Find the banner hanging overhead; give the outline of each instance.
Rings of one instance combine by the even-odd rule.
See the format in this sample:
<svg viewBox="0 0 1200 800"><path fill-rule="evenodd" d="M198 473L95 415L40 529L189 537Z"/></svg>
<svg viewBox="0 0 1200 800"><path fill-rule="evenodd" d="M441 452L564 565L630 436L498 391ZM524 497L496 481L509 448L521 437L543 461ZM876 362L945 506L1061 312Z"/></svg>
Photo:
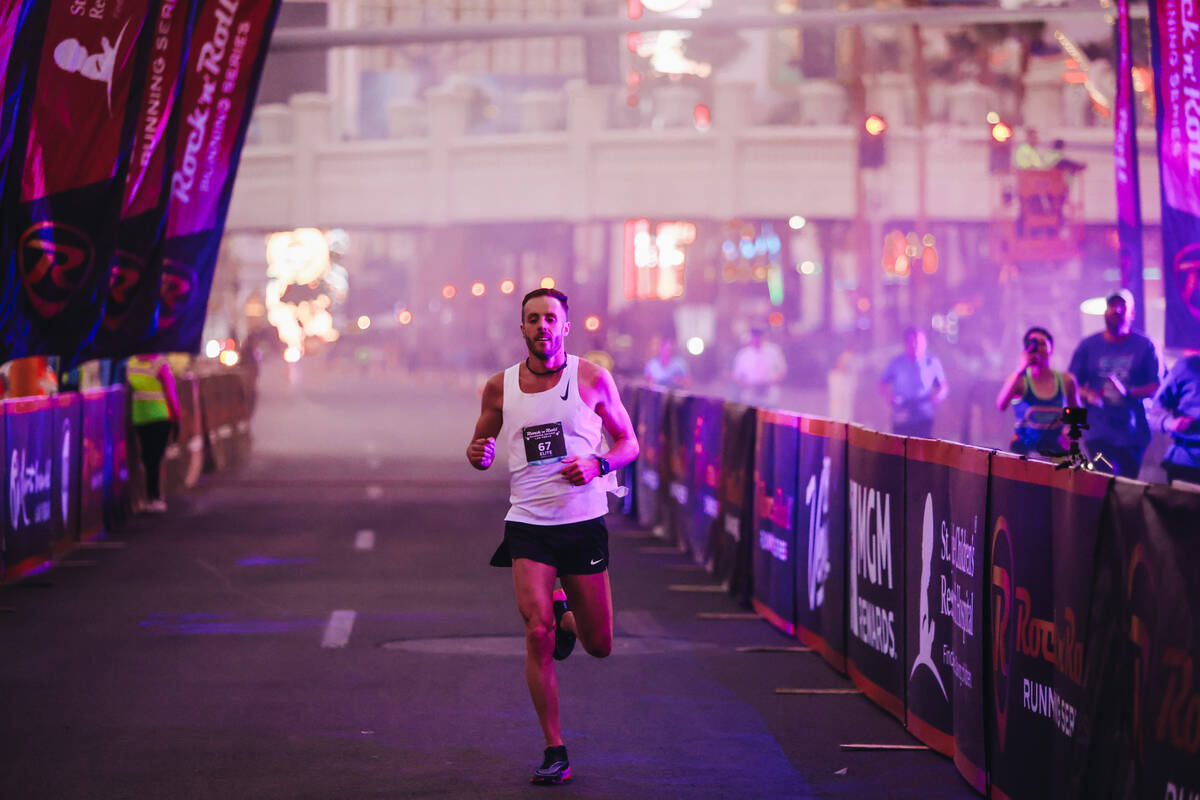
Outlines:
<svg viewBox="0 0 1200 800"><path fill-rule="evenodd" d="M1200 68L1196 64L1200 41L1200 7L1194 0L1150 0L1149 4L1159 157L1164 269L1163 286L1166 300L1165 345L1171 348L1200 348Z"/></svg>
<svg viewBox="0 0 1200 800"><path fill-rule="evenodd" d="M180 100L181 123L176 138L168 206L166 239L161 268L159 307L156 327L147 348L154 351L198 352L214 270L236 172L280 0L206 0L198 7Z"/></svg>
<svg viewBox="0 0 1200 800"><path fill-rule="evenodd" d="M125 2L85 1L44 3L17 33L11 59L37 65L19 104L5 196L6 231L3 254L7 285L12 287L0 309L0 361L30 355L60 355L72 364L95 333L107 295L107 265L112 254L138 100L149 28L148 14L156 5L155 0L129 0ZM41 38L31 35L44 20Z"/></svg>
<svg viewBox="0 0 1200 800"><path fill-rule="evenodd" d="M155 18L147 67L143 72L143 82L114 251L108 267L108 300L98 332L86 357L117 357L143 351L142 343L156 327L162 259L161 248L165 231L170 169L179 121L178 103L193 22L194 0L161 0Z"/></svg>
<svg viewBox="0 0 1200 800"><path fill-rule="evenodd" d="M1145 331L1142 233L1143 233L1138 162L1136 98L1133 83L1133 64L1129 20L1129 0L1118 0L1118 14L1115 29L1117 59L1116 94L1114 104L1114 157L1122 286L1131 291L1139 311L1134 318L1133 325L1137 331Z"/></svg>

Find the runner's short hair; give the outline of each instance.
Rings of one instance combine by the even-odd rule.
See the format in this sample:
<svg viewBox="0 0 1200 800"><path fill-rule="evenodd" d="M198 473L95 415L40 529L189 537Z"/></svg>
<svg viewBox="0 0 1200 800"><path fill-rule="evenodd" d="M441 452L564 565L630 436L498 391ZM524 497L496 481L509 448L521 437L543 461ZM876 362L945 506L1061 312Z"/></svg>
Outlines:
<svg viewBox="0 0 1200 800"><path fill-rule="evenodd" d="M521 315L523 320L523 310L525 305L533 298L545 296L551 297L559 301L563 308L565 313L569 316L568 296L556 289L550 288L539 288L531 291L524 296L521 306Z"/></svg>

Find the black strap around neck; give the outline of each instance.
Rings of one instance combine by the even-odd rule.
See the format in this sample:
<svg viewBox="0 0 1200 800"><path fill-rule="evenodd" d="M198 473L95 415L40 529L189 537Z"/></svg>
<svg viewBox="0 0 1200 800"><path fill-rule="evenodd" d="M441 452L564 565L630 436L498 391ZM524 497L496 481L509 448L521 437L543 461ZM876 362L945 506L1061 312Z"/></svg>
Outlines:
<svg viewBox="0 0 1200 800"><path fill-rule="evenodd" d="M563 364L556 368L540 372L532 368L529 363L528 356L525 360L525 366L534 375L542 376L556 374L565 369L567 365L567 361L565 359Z"/></svg>

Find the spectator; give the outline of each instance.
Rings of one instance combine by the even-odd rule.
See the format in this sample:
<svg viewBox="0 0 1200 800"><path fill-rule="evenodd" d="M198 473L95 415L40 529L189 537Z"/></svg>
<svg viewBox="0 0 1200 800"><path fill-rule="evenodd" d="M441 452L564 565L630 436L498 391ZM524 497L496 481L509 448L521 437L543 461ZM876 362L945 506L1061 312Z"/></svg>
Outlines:
<svg viewBox="0 0 1200 800"><path fill-rule="evenodd" d="M160 488L160 474L162 461L169 440L179 438L180 407L173 375L166 356L161 354L131 356L126 365L126 375L132 395L132 420L139 442L142 462L146 472L147 512L162 513L168 509Z"/></svg>
<svg viewBox="0 0 1200 800"><path fill-rule="evenodd" d="M904 353L898 355L889 362L880 378L879 389L887 400L891 413L893 432L900 435L931 439L935 411L948 394L948 385L943 367L939 359L927 353L927 336L921 328L909 327L904 330Z"/></svg>
<svg viewBox="0 0 1200 800"><path fill-rule="evenodd" d="M1159 360L1154 344L1146 337L1130 330L1135 311L1132 293L1122 289L1112 292L1106 299L1105 330L1081 340L1072 357L1069 371L1076 377L1080 395L1089 408L1089 427L1084 440L1087 453L1093 459L1102 454L1116 475L1137 478L1150 434L1144 404L1144 399L1153 396L1159 387Z"/></svg>
<svg viewBox="0 0 1200 800"><path fill-rule="evenodd" d="M1063 429L1063 406L1080 406L1080 401L1074 377L1070 374L1051 369L1049 364L1053 349L1053 336L1042 327L1031 327L1023 337L1024 351L1018 368L1007 378L996 400L997 409L1002 411L1012 404L1016 415L1016 423L1010 449L1022 455L1037 454L1053 458L1065 456L1070 448Z"/></svg>
<svg viewBox="0 0 1200 800"><path fill-rule="evenodd" d="M1169 481L1181 480L1200 485L1200 351L1190 351L1173 365L1153 399L1148 420L1153 427L1170 435L1171 443L1165 454L1163 464Z"/></svg>
<svg viewBox="0 0 1200 800"><path fill-rule="evenodd" d="M673 339L664 336L660 342L657 354L646 363L643 374L644 379L650 384L668 389L685 388L690 385L690 378L687 364L675 351L675 343Z"/></svg>
<svg viewBox="0 0 1200 800"><path fill-rule="evenodd" d="M781 349L775 343L765 341L763 328L751 328L749 342L736 353L732 368L732 376L739 388L739 398L743 403L772 405L778 402L779 385L786 373L786 362Z"/></svg>

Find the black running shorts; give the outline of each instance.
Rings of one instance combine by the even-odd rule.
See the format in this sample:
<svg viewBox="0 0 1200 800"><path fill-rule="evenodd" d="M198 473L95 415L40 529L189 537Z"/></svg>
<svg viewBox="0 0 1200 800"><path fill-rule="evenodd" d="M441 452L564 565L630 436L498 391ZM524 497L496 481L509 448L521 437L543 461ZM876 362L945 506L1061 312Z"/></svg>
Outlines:
<svg viewBox="0 0 1200 800"><path fill-rule="evenodd" d="M609 557L607 528L603 516L587 521L557 525L536 525L513 521L505 521L505 538L491 559L491 566L510 567L513 559L525 558L556 567L558 575L581 575L601 573L607 569Z"/></svg>

